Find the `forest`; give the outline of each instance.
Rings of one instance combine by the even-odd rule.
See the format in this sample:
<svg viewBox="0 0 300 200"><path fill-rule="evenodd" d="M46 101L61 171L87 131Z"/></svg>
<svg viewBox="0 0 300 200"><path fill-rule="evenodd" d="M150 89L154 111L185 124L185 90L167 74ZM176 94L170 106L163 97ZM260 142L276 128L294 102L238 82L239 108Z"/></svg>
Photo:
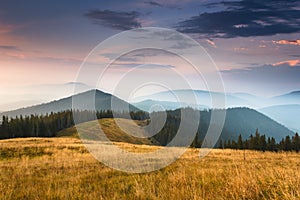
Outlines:
<svg viewBox="0 0 300 200"><path fill-rule="evenodd" d="M55 137L57 133L61 130L74 126L74 115L76 122L86 122L94 119L111 118L115 117L122 118L130 118L134 120L146 120L150 121L150 117L149 113L142 111L137 111L128 113L122 112L112 112L111 110L99 111L74 111L68 110L65 111L43 115L17 116L14 118L9 118L5 116L2 117L2 121L0 125L0 139L16 138L23 137ZM274 137L267 137L263 134L260 134L258 129L256 129L255 133L246 138L243 138L241 133L237 139L222 139L225 135L221 135L219 140L215 147L215 148L234 149L246 149L262 151L294 151L298 152L300 149L300 138L297 132L294 136L287 135L277 142ZM181 122L179 109L176 111L167 111L167 118L164 126L153 138L162 145L167 145L175 136ZM190 147L200 148L208 126L209 111L201 111L201 118L199 127L195 138ZM199 112L194 110L190 110L194 112ZM192 122L184 122L187 123L194 123Z"/></svg>

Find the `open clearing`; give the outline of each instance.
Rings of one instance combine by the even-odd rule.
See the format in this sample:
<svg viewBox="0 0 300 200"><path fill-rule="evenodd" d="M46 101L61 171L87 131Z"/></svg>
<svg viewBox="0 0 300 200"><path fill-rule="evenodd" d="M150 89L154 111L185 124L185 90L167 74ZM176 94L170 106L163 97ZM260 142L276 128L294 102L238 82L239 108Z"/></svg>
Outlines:
<svg viewBox="0 0 300 200"><path fill-rule="evenodd" d="M199 149L189 149L181 158L171 165L163 169L154 172L142 174L129 174L111 169L105 166L92 157L82 144L80 140L75 138L62 138L33 138L4 140L0 141L0 199L290 199L300 199L300 174L299 170L300 164L300 154L292 153L278 153L245 151L246 159L244 161L244 151L214 149L206 158L199 159L198 155ZM119 143L119 145L131 149L145 151L145 149L151 150L158 147L153 146Z"/></svg>

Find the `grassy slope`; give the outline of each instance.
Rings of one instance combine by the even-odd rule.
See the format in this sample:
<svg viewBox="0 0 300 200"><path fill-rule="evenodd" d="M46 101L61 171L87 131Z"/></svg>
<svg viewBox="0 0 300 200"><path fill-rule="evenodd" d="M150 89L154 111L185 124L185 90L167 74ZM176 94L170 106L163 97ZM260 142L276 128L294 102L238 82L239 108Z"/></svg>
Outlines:
<svg viewBox="0 0 300 200"><path fill-rule="evenodd" d="M158 144L157 142L152 139L135 137L131 135L127 134L128 133L137 133L139 132L139 128L137 128L136 124L140 125L144 125L144 121L137 121L133 122L132 120L120 119L113 119L109 118L107 119L102 119L98 121L93 121L80 124L77 128L80 128L86 132L90 138L94 138L98 140L102 140L100 139L102 138L97 135L97 129L100 127L99 124L101 125L101 128L106 135L106 136L110 141L117 142L123 142L135 144L145 144L149 145L154 144ZM61 131L56 135L59 137L72 137L79 138L78 134L77 133L77 129L74 127L70 127L72 128L65 129ZM125 131L121 130L114 120L115 120L119 123L121 123L124 127Z"/></svg>
<svg viewBox="0 0 300 200"><path fill-rule="evenodd" d="M202 159L198 158L198 149L189 149L182 158L166 168L154 172L143 174L128 174L111 169L100 163L91 156L78 139L62 137L60 138L33 138L4 140L0 141L0 199L290 199L300 199L300 174L299 170L300 160L300 154L292 153L264 153L252 151L245 151L246 159L244 161L244 151L214 149L209 155ZM117 143L121 146L141 152L155 150L157 146L138 145L122 143Z"/></svg>

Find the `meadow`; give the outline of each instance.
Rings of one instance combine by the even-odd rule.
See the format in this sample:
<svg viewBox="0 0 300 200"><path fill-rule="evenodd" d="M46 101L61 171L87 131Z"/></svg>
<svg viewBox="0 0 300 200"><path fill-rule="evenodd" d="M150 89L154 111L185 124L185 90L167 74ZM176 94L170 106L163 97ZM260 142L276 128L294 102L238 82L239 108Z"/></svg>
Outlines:
<svg viewBox="0 0 300 200"><path fill-rule="evenodd" d="M278 153L221 149L214 149L204 158L199 158L199 149L191 148L177 161L165 168L154 172L139 174L130 174L109 168L99 162L88 152L79 139L70 137L61 137L57 138L33 138L0 140L0 200L13 199L121 199L285 199L289 200L300 199L300 154L289 152ZM128 150L139 151L151 151L158 148L154 146L123 143L118 143L118 145Z"/></svg>

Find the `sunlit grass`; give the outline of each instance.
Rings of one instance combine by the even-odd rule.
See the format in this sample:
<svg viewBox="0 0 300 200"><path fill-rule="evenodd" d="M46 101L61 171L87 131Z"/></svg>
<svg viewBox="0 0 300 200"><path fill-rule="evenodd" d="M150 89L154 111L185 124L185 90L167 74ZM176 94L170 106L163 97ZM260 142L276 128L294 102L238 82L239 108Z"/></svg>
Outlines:
<svg viewBox="0 0 300 200"><path fill-rule="evenodd" d="M78 139L70 138L59 138L37 139L16 139L0 141L1 156L0 161L0 199L290 199L300 199L300 174L299 170L300 164L300 154L292 153L265 153L250 151L245 151L245 160L243 151L229 150L214 150L206 157L201 159L198 157L199 149L189 149L182 158L166 168L154 172L143 174L129 174L111 169L100 163L92 157ZM158 147L152 146L118 143L123 147L136 151L140 148L144 152ZM3 152L8 152L8 156L4 156Z"/></svg>
<svg viewBox="0 0 300 200"><path fill-rule="evenodd" d="M62 130L63 131L58 132L57 137L68 137L79 138L78 132L78 128L83 130L87 135L82 135L92 139L99 140L104 140L99 134L99 129L101 129L109 140L115 142L124 142L134 144L141 144L154 145L158 143L152 139L148 138L136 137L134 135L130 135L130 133L134 133L138 135L143 133L139 127L145 125L145 121L134 121L126 119L116 118L106 118L98 120L86 122L70 128ZM121 124L123 129L119 128Z"/></svg>

